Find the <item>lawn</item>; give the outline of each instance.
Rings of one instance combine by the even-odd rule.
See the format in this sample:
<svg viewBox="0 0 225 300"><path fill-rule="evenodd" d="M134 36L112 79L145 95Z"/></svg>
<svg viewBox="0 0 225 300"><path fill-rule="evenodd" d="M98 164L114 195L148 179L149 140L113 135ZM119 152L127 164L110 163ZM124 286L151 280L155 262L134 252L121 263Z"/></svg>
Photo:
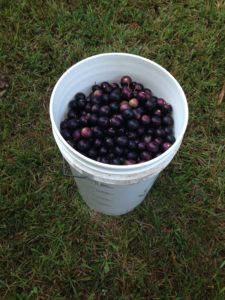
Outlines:
<svg viewBox="0 0 225 300"><path fill-rule="evenodd" d="M225 100L220 94L224 84L225 6L223 1L184 0L180 1L159 0L115 1L56 1L0 0L0 75L8 76L10 87L0 93L1 137L0 171L1 175L0 212L0 299L14 300L37 299L79 299L154 300L158 299L189 300L221 300L225 299L225 139ZM156 61L171 72L181 84L187 96L190 112L189 125L181 148L171 164L162 173L143 203L134 211L121 217L104 216L89 209L80 197L72 178L63 176L61 156L52 136L48 109L51 92L57 80L66 69L82 59L95 54L116 51L137 54Z"/></svg>

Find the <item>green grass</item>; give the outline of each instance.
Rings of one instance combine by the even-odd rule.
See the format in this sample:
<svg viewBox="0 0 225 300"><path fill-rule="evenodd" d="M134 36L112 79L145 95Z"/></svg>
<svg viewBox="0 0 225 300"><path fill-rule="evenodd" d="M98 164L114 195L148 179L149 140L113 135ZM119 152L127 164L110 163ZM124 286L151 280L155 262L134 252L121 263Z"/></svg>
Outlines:
<svg viewBox="0 0 225 300"><path fill-rule="evenodd" d="M218 105L218 96L224 82L224 28L225 7L222 1L166 1L160 0L120 1L10 1L0 0L0 75L7 75L10 80L10 88L0 99L1 127L1 157L0 161L1 177L0 212L0 299L20 300L27 299L111 299L126 300L130 299L217 300L225 299L225 241L224 237L225 223L225 175L224 171L225 159L225 101ZM122 51L141 55L157 62L169 70L180 82L187 96L190 110L189 126L180 151L168 168L163 172L144 202L133 212L121 217L109 217L93 212L82 201L72 179L63 177L61 157L52 137L48 109L50 95L56 81L67 68L78 61L94 54L111 51Z"/></svg>

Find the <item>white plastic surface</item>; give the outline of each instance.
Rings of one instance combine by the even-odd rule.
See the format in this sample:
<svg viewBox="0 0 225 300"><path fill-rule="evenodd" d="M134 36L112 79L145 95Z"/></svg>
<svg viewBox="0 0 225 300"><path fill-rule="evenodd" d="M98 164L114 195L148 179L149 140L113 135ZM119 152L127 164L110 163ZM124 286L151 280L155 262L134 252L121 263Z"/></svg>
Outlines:
<svg viewBox="0 0 225 300"><path fill-rule="evenodd" d="M145 196L159 174L170 162L180 147L187 126L188 118L188 107L185 95L179 84L170 73L157 64L147 59L134 55L122 53L109 53L94 56L86 59L76 64L66 71L58 81L52 93L50 104L50 115L52 126L53 134L57 144L62 154L70 165L71 169L74 174L84 175L87 179L76 179L79 190L86 203L95 210L111 215L119 215L128 212L144 200ZM74 94L81 91L86 93L90 92L91 85L103 81L118 82L122 75L126 74L131 76L135 81L140 82L152 90L154 94L165 99L172 104L174 110L173 114L175 122L175 131L176 141L169 150L153 160L139 164L127 166L117 166L100 163L90 159L84 156L75 150L64 140L59 131L60 123L64 118L68 108L68 104ZM110 186L112 191L109 197L104 197L104 202L99 193L94 191L94 187L98 185L98 191L105 191L104 184Z"/></svg>

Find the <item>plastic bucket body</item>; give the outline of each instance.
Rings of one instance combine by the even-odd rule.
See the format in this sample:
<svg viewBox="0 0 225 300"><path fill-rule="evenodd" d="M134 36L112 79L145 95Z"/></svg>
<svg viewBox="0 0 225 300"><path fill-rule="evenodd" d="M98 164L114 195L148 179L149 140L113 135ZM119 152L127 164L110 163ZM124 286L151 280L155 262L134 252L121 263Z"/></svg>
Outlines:
<svg viewBox="0 0 225 300"><path fill-rule="evenodd" d="M52 93L50 103L50 115L52 126L53 135L61 153L65 159L69 164L76 181L80 193L85 202L92 208L97 211L110 215L120 215L129 212L142 202L159 174L170 162L179 149L187 126L188 118L188 107L185 95L179 84L173 76L163 68L157 64L147 59L136 55L121 53L107 53L93 56L83 60L73 66L65 72L56 84ZM158 157L146 162L138 164L126 166L118 166L100 163L84 156L71 147L64 139L59 132L60 122L64 119L68 109L68 104L74 95L79 92L89 93L92 85L103 81L118 82L123 75L130 75L134 81L141 82L146 87L150 88L156 96L164 98L173 106L174 128L176 141L168 150Z"/></svg>

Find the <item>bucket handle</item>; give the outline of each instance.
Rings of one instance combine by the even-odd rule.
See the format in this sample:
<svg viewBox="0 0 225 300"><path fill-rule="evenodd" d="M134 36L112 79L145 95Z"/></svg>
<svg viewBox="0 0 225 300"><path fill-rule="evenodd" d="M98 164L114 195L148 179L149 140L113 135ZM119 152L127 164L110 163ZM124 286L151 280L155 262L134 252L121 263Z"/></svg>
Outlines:
<svg viewBox="0 0 225 300"><path fill-rule="evenodd" d="M88 177L84 176L80 176L72 175L68 172L68 168L66 166L66 162L63 156L62 155L63 165L63 175L66 177L72 177L81 179L85 179Z"/></svg>

